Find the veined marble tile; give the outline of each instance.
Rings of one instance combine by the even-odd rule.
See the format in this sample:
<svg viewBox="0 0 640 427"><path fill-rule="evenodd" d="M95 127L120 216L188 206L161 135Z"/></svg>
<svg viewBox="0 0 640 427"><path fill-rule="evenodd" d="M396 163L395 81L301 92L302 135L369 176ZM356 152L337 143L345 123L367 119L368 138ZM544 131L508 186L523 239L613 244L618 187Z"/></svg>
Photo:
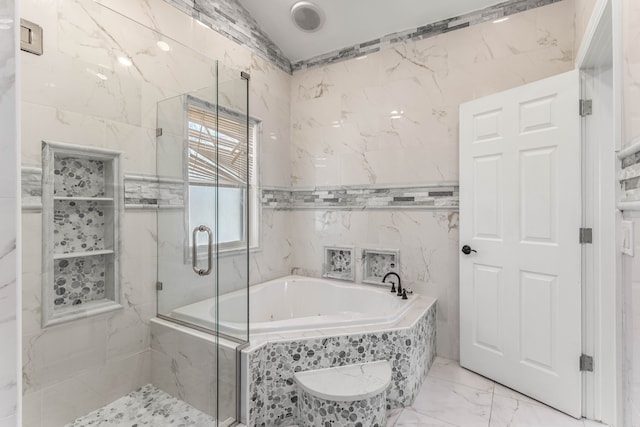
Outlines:
<svg viewBox="0 0 640 427"><path fill-rule="evenodd" d="M525 403L534 405L545 406L544 404L529 397L519 393L516 391L495 382L494 391L494 395L506 397L520 401Z"/></svg>
<svg viewBox="0 0 640 427"><path fill-rule="evenodd" d="M464 424L452 424L420 413L410 408L405 408L392 426L399 427L462 427ZM479 423L478 426L487 424ZM386 425L390 427L390 423Z"/></svg>
<svg viewBox="0 0 640 427"><path fill-rule="evenodd" d="M389 427L394 426L396 422L399 418L404 410L404 408L395 408L397 409L392 409L388 411L387 415L388 417L387 422L387 426Z"/></svg>
<svg viewBox="0 0 640 427"><path fill-rule="evenodd" d="M0 427L16 427L18 424L17 415L13 415L3 419L0 419Z"/></svg>
<svg viewBox="0 0 640 427"><path fill-rule="evenodd" d="M438 420L442 422L460 426L487 426L489 422L491 411L492 393L428 376L416 399L411 406L412 410Z"/></svg>
<svg viewBox="0 0 640 427"><path fill-rule="evenodd" d="M640 54L638 53L637 42L640 32L639 26L640 20L640 8L636 2L632 0L622 1L622 23L623 33L622 37L623 51L623 86L622 90L624 103L624 144L628 144L636 138L640 136L640 103L638 100L640 93Z"/></svg>
<svg viewBox="0 0 640 427"><path fill-rule="evenodd" d="M494 389L494 382L475 373L461 367L457 361L450 360L437 357L429 372L429 376L431 377L474 388L488 392L492 392Z"/></svg>
<svg viewBox="0 0 640 427"><path fill-rule="evenodd" d="M12 416L16 413L18 401L17 376L15 367L17 363L16 357L17 339L17 328L15 319L0 321L0 339L7 354L0 354L0 365L0 420Z"/></svg>
<svg viewBox="0 0 640 427"><path fill-rule="evenodd" d="M491 416L491 426L496 427L519 426L543 426L566 427L584 427L583 419L575 419L567 415L545 406L533 405L514 399L498 395L494 395Z"/></svg>
<svg viewBox="0 0 640 427"><path fill-rule="evenodd" d="M18 403L18 373L16 368L17 364L17 316L16 301L18 272L16 271L18 254L16 248L16 218L15 205L17 201L15 198L0 198L0 216L3 220L0 230L0 341L3 345L0 355L0 421L7 423L15 415Z"/></svg>
<svg viewBox="0 0 640 427"><path fill-rule="evenodd" d="M107 324L106 317L103 315L85 319L81 322L72 322L61 327L48 328L32 335L23 336L23 383L25 392L33 392L69 378L79 371L102 366L106 360Z"/></svg>

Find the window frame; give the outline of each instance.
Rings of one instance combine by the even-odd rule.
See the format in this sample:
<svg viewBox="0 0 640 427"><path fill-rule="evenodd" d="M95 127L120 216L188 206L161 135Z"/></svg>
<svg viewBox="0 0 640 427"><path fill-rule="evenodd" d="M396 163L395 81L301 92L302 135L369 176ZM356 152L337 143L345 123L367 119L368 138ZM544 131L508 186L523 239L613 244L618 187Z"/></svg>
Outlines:
<svg viewBox="0 0 640 427"><path fill-rule="evenodd" d="M249 115L248 117L250 132L253 131L253 179L249 180L247 186L234 187L244 189L247 195L246 200L248 207L243 208L242 229L243 239L217 244L215 240L215 229L213 248L222 257L241 253L247 250L252 251L258 250L261 246L260 220L262 212L261 199L261 170L260 166L262 134L262 121ZM185 263L192 263L192 247L191 238L194 226L190 222L190 189L191 185L207 186L205 183L191 184L189 178L189 128L190 108L194 107L216 114L216 105L189 94L185 99L184 113L184 177L185 211L184 209L185 242L184 246L185 252ZM247 114L222 106L218 105L218 114L227 116L244 118ZM208 255L208 244L198 244L196 250L198 261L206 259ZM216 188L214 183L209 186Z"/></svg>

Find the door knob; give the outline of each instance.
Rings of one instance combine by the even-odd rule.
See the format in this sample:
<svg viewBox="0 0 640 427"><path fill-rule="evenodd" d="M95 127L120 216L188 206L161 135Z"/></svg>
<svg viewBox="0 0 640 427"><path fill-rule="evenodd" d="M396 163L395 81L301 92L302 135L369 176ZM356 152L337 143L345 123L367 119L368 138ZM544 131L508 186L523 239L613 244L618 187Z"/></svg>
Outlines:
<svg viewBox="0 0 640 427"><path fill-rule="evenodd" d="M468 245L464 245L461 250L465 255L469 255L472 252L476 252L477 254L477 251L473 249Z"/></svg>

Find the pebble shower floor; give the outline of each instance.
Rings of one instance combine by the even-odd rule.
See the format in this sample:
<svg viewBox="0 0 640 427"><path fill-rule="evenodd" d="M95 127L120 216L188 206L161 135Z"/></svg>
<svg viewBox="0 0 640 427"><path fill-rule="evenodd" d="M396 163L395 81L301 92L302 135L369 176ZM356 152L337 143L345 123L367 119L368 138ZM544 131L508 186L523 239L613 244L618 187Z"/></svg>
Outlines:
<svg viewBox="0 0 640 427"><path fill-rule="evenodd" d="M214 425L215 419L208 415L158 389L149 384L89 414L77 419L64 427L140 427L144 426L159 427L163 426L182 427L209 427Z"/></svg>

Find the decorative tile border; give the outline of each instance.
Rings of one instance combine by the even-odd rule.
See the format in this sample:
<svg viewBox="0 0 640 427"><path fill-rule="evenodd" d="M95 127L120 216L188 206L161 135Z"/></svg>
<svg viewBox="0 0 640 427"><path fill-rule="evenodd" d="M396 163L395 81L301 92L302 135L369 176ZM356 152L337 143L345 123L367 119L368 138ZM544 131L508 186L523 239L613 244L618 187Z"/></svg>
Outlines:
<svg viewBox="0 0 640 427"><path fill-rule="evenodd" d="M124 178L125 194L125 209L132 209L182 208L184 204L184 182L179 179L165 178L154 176L125 174ZM42 211L42 169L38 167L23 166L21 173L22 177L21 187L23 211Z"/></svg>
<svg viewBox="0 0 640 427"><path fill-rule="evenodd" d="M247 377L248 382L247 405L248 419L246 424L252 426L272 426L297 424L299 420L298 405L299 397L293 376L294 372L384 360L390 361L392 368L392 378L387 397L387 409L409 406L417 395L435 358L436 346L436 304L432 304L412 327L383 331L314 338L302 338L291 341L271 341L257 348L247 352Z"/></svg>
<svg viewBox="0 0 640 427"><path fill-rule="evenodd" d="M640 210L640 138L635 139L637 140L632 141L628 148L621 151L618 155L621 165L618 175L618 180L621 187L621 198L618 204L619 208L625 210Z"/></svg>
<svg viewBox="0 0 640 427"><path fill-rule="evenodd" d="M457 184L447 184L440 185L401 187L351 187L308 190L263 189L262 207L284 210L309 209L382 209L415 208L435 210L457 210L459 205L459 188Z"/></svg>
<svg viewBox="0 0 640 427"><path fill-rule="evenodd" d="M248 48L257 55L273 64L287 73L291 74L291 62L271 40L267 34L260 28L255 20L244 7L234 0L164 0L186 14L194 18L229 39L240 45Z"/></svg>
<svg viewBox="0 0 640 427"><path fill-rule="evenodd" d="M130 209L149 207L154 208L182 208L184 205L184 191L185 193L184 181L180 179L166 178L154 176L125 174L124 178L125 188L125 208Z"/></svg>
<svg viewBox="0 0 640 427"><path fill-rule="evenodd" d="M38 211L42 211L42 169L39 167L33 167L23 166L21 169L21 188L22 210L29 211L29 210Z"/></svg>
<svg viewBox="0 0 640 427"><path fill-rule="evenodd" d="M391 34L291 64L289 60L275 43L266 34L247 10L235 0L164 0L186 14L198 20L230 40L248 48L257 55L273 64L289 74L367 55L390 47L398 43L423 39L488 21L494 20L514 14L557 2L562 0L511 0L460 16L446 19L404 31Z"/></svg>
<svg viewBox="0 0 640 427"><path fill-rule="evenodd" d="M391 187L387 186L374 187L368 186L364 187L320 188L308 190L262 189L262 207L280 210L318 209L399 209L458 210L459 202L459 188L457 183L444 183L435 185L421 186ZM183 180L144 175L124 174L125 192L125 209L135 209L182 208L184 204L184 186ZM22 166L22 210L27 211L42 211L42 171L40 167Z"/></svg>
<svg viewBox="0 0 640 427"><path fill-rule="evenodd" d="M514 14L557 2L562 0L510 0L487 8L456 17L446 19L405 31L395 33L379 38L331 52L292 64L292 72L296 72L319 67L371 54L390 47L396 44L428 38L488 21L491 21Z"/></svg>

